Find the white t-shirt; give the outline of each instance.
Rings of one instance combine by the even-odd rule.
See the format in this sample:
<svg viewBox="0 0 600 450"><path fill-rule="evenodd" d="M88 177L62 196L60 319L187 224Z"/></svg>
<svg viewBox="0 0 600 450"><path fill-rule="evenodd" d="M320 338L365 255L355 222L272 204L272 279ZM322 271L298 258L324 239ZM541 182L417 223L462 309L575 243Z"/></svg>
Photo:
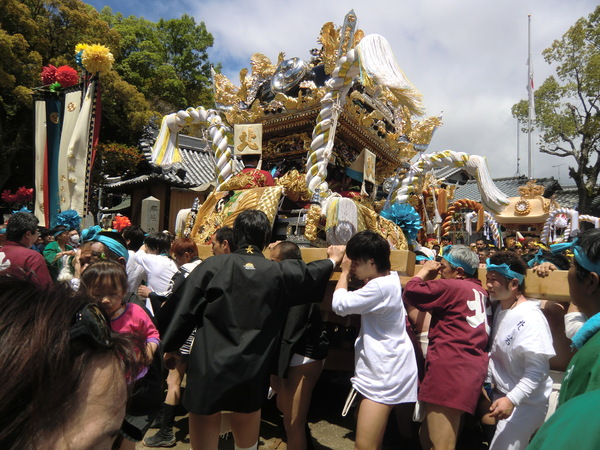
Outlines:
<svg viewBox="0 0 600 450"><path fill-rule="evenodd" d="M488 373L496 388L508 396L515 405L523 403L535 404L547 402L552 388L552 382L549 376L549 359L555 355L551 334L548 323L541 310L538 301L530 300L517 305L512 309L502 310L499 306L495 312L492 331L492 343Z"/></svg>
<svg viewBox="0 0 600 450"><path fill-rule="evenodd" d="M137 293L137 290L141 283L145 275L144 269L141 265L137 263L136 258L136 252L128 249L129 257L126 267L126 270L128 278L128 286L129 292Z"/></svg>
<svg viewBox="0 0 600 450"><path fill-rule="evenodd" d="M171 279L177 270L177 267L175 262L166 256L162 255L149 254L141 250L136 253L136 262L141 265L146 273L147 285L152 291L162 296L168 290Z"/></svg>
<svg viewBox="0 0 600 450"><path fill-rule="evenodd" d="M355 375L351 380L353 387L365 397L377 402L387 404L395 404L413 402L417 401L417 385L418 381L416 361L413 346L406 331L406 314L402 299L400 281L397 272L391 272L390 275L378 277L369 281L364 287L355 291L348 291L344 289L338 289L333 293L332 310L339 315L361 314L361 328L355 344Z"/></svg>

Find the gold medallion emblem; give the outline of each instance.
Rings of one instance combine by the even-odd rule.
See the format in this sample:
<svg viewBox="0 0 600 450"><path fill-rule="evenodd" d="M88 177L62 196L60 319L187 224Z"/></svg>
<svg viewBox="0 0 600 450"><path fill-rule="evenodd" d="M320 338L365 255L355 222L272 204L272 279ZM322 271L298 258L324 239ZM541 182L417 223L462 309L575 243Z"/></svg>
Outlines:
<svg viewBox="0 0 600 450"><path fill-rule="evenodd" d="M530 204L527 200L521 199L515 203L515 213L519 215L525 215L529 214L531 210L531 206Z"/></svg>

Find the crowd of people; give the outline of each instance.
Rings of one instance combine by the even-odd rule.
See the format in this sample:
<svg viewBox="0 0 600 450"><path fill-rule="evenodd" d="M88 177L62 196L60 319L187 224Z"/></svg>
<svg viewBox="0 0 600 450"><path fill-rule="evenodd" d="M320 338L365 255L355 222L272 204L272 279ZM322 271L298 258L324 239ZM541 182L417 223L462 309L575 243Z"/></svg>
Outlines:
<svg viewBox="0 0 600 450"><path fill-rule="evenodd" d="M271 224L264 213L250 209L239 214L232 228L220 228L211 238L213 256L201 262L195 241L162 233L146 233L137 225L118 231L96 227L80 230L62 226L42 231L33 213L13 213L0 240L0 349L5 355L0 392L1 448L36 448L52 441L56 448L132 448L141 440L147 447L170 447L177 442L172 428L179 403L189 412L190 443L194 449L217 449L221 432L231 430L237 450L258 448L261 408L273 394L282 416L289 450L312 448L307 419L313 390L321 374L328 351L328 338L319 307L334 268L341 268L330 308L339 316L359 315L361 326L355 344L355 367L344 415L356 405L356 449L381 449L389 418L395 416L407 438L423 448L455 448L463 431L476 422L493 449L547 448L555 448L555 442L576 442L579 448L597 448L600 438L582 430L600 383L599 342L600 314L600 230L592 229L550 251L537 247L529 254L492 248L482 239L473 245L443 246L422 254L414 275L402 289L399 275L391 269L389 243L371 230L357 233L345 246L329 246L327 259L305 263L296 243L271 241ZM554 270L568 270L571 305L525 298L525 280L530 266L542 278ZM161 426L154 434L148 430L158 417Z"/></svg>

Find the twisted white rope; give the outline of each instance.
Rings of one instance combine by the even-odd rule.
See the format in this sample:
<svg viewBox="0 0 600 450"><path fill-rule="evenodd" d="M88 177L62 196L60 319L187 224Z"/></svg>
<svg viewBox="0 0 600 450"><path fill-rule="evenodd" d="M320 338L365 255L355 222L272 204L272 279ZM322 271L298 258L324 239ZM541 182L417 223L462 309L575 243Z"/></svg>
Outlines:
<svg viewBox="0 0 600 450"><path fill-rule="evenodd" d="M423 154L410 168L398 189L395 195L395 201L399 203L405 203L408 199L410 193L414 192L417 186L419 177L423 172L428 171L434 168L449 167L460 167L465 169L470 175L475 176L482 199L481 203L488 209L498 213L504 206L508 204L508 197L496 187L490 175L485 158L477 155L469 155L465 153L448 150L431 154Z"/></svg>
<svg viewBox="0 0 600 450"><path fill-rule="evenodd" d="M318 189L327 195L329 191L328 186L325 180L327 175L327 165L330 159L333 147L336 128L341 108L345 101L347 93L352 85L353 80L359 73L358 52L353 49L340 59L330 78L326 83L327 92L321 101L322 108L317 118L317 123L313 131L311 146L306 165L306 180L309 191L313 193Z"/></svg>
<svg viewBox="0 0 600 450"><path fill-rule="evenodd" d="M563 214L567 216L570 219L571 227L566 227L563 238L564 237L565 242L569 238L572 232L579 229L579 214L576 210L568 208L559 208L550 212L548 218L545 223L541 234L540 235L540 240L542 243L549 244L551 232L554 230L555 226L556 216Z"/></svg>
<svg viewBox="0 0 600 450"><path fill-rule="evenodd" d="M193 124L201 124L205 126L211 139L211 143L215 158L217 189L233 174L233 156L228 146L226 133L227 129L216 110L207 110L201 106L196 108L189 108L168 115L163 118L160 131L152 150L151 162L158 165L164 166L181 161L178 146L178 134L185 126Z"/></svg>

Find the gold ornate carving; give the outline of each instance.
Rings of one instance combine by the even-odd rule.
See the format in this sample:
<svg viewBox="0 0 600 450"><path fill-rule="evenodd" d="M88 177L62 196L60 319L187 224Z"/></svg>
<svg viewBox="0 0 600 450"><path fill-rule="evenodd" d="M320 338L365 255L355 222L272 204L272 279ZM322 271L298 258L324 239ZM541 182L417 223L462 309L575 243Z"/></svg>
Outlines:
<svg viewBox="0 0 600 450"><path fill-rule="evenodd" d="M416 123L411 131L408 136L412 144L417 145L417 146L421 145L428 146L432 138L434 130L442 124L440 118L432 116L420 121Z"/></svg>
<svg viewBox="0 0 600 450"><path fill-rule="evenodd" d="M251 60L252 74L261 78L265 78L270 76L274 73L276 69L276 65L273 65L268 57L263 54L259 53L252 54ZM284 56L283 52L280 52L279 57L280 60L283 60ZM278 64L280 62L278 59Z"/></svg>
<svg viewBox="0 0 600 450"><path fill-rule="evenodd" d="M304 231L305 236L308 240L313 241L317 239L318 226L320 222L321 216L321 209L319 205L314 204L309 207L306 218L305 233Z"/></svg>
<svg viewBox="0 0 600 450"><path fill-rule="evenodd" d="M234 85L226 76L220 73L214 73L214 80L216 88L215 91L215 101L224 105L231 105L236 104L239 100L238 94L239 88Z"/></svg>
<svg viewBox="0 0 600 450"><path fill-rule="evenodd" d="M307 133L297 133L282 137L272 138L264 145L263 152L263 156L266 160L286 153L307 152L310 148L311 140Z"/></svg>
<svg viewBox="0 0 600 450"><path fill-rule="evenodd" d="M378 227L376 231L380 234L390 242L391 246L397 250L408 250L408 244L406 238L402 229L392 222L380 216L377 216L377 223Z"/></svg>
<svg viewBox="0 0 600 450"><path fill-rule="evenodd" d="M339 46L339 32L332 22L327 22L322 27L318 41L322 46L321 56L325 67L325 73L329 75L333 72L338 59L337 50Z"/></svg>
<svg viewBox="0 0 600 450"><path fill-rule="evenodd" d="M354 43L353 47L357 47L355 46L362 40L365 35L363 31L364 30L357 29L354 35Z"/></svg>
<svg viewBox="0 0 600 450"><path fill-rule="evenodd" d="M519 195L524 198L532 198L536 196L540 196L544 194L545 188L541 185L536 184L536 180L529 180L526 185L522 186L518 188Z"/></svg>
<svg viewBox="0 0 600 450"><path fill-rule="evenodd" d="M299 173L297 170L293 169L281 177L276 179L276 184L284 188L284 192L286 197L295 202L302 201L306 202L310 200L311 195L306 184L306 177L304 173Z"/></svg>

